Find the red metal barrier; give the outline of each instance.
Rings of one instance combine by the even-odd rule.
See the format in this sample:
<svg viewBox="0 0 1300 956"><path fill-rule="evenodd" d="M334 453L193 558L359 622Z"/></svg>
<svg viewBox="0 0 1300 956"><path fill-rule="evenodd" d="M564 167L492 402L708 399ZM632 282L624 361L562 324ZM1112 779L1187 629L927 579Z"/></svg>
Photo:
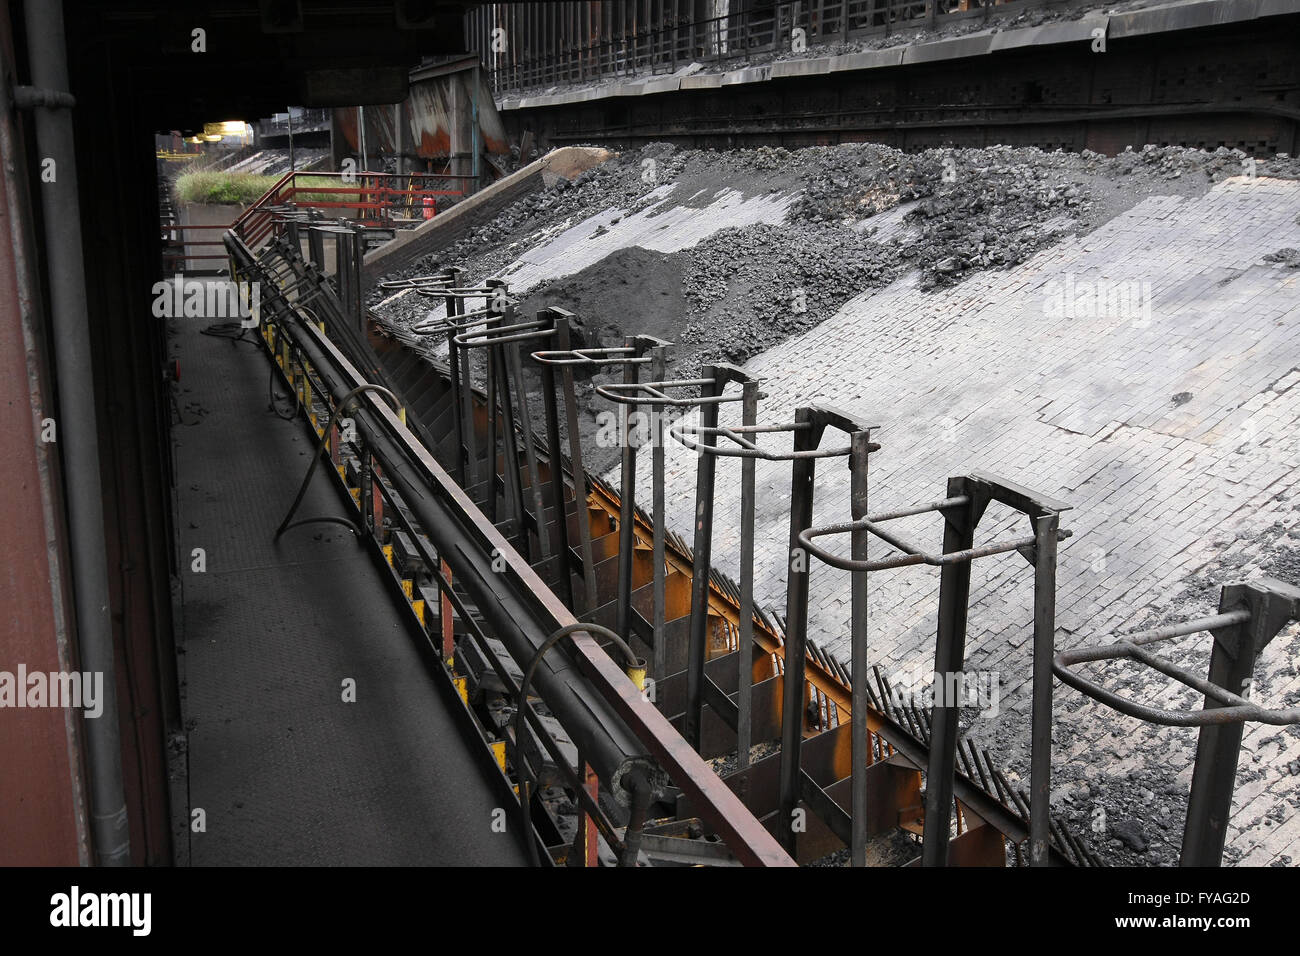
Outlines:
<svg viewBox="0 0 1300 956"><path fill-rule="evenodd" d="M286 174L255 203L242 213L229 228L254 252L273 234L276 216L287 208L306 209L351 210L354 214L340 213L338 218L346 218L361 226L390 228L402 221L416 221L427 218L426 209L436 202L436 196L467 196L469 175L424 173L398 174L368 172L358 173L335 171L293 171ZM431 188L449 180L462 182L462 188Z"/></svg>

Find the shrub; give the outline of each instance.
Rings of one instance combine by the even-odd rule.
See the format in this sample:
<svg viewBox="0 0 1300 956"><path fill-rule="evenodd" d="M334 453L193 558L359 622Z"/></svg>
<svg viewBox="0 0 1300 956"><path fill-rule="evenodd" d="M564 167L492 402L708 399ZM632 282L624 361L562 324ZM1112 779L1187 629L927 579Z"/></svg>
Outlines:
<svg viewBox="0 0 1300 956"><path fill-rule="evenodd" d="M182 174L176 181L175 188L177 199L184 203L229 204L249 205L266 193L276 182L279 177L250 174L207 171L195 171Z"/></svg>

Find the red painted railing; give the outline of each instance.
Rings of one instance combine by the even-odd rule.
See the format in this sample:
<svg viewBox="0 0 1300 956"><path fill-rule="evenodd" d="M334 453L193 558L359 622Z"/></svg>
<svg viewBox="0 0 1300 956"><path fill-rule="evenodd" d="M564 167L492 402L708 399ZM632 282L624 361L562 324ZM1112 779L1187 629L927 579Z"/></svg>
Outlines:
<svg viewBox="0 0 1300 956"><path fill-rule="evenodd" d="M416 173L402 175L368 172L361 173L292 171L286 174L265 194L236 219L229 228L254 252L273 235L277 218L289 209L340 210L334 218L344 218L364 227L392 228L415 219L432 218L439 197L460 197L467 194L472 175ZM462 188L432 188L444 185L448 180L460 182Z"/></svg>

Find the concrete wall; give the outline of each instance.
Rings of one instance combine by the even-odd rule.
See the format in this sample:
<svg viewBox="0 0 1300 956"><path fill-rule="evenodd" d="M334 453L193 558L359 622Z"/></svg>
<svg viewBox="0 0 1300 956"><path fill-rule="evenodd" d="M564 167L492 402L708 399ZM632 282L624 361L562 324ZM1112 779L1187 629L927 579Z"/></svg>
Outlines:
<svg viewBox="0 0 1300 956"><path fill-rule="evenodd" d="M182 270L187 273L215 272L227 267L223 260L194 258L199 256L224 255L225 251L222 240L223 229L204 229L185 230L179 235L184 241L184 252L186 257L181 264ZM181 203L177 207L177 215L180 225L229 226L246 208L238 204Z"/></svg>

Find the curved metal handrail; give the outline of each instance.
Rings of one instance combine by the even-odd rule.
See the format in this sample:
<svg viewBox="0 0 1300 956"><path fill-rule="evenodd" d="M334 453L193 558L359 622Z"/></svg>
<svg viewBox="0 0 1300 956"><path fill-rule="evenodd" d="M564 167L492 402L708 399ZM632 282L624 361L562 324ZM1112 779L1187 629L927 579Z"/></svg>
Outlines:
<svg viewBox="0 0 1300 956"><path fill-rule="evenodd" d="M1152 723L1170 726L1200 726L1229 724L1250 721L1280 726L1300 723L1300 707L1278 710L1264 708L1145 649L1146 645L1178 637L1242 624L1251 620L1251 612L1245 608L1191 621L1133 633L1114 643L1060 652L1053 658L1053 672L1063 682L1084 694L1123 713ZM1076 664L1125 659L1135 660L1203 694L1225 706L1194 711L1165 709L1139 703L1104 688L1071 669Z"/></svg>
<svg viewBox="0 0 1300 956"><path fill-rule="evenodd" d="M942 553L929 552L881 528L881 523L915 515L965 506L970 502L969 496L961 495L891 512L869 515L856 521L804 529L798 536L799 545L829 566L852 571L875 571L922 564L941 566L970 561L982 557L1034 547L1036 536L1004 540L977 547ZM837 555L812 543L814 538L850 533L864 529L902 552L900 556L876 561L856 560ZM1062 541L1071 537L1074 532L1062 529L1057 532L1057 540Z"/></svg>
<svg viewBox="0 0 1300 956"><path fill-rule="evenodd" d="M649 382L617 383L598 386L596 392L608 400L624 405L659 404L686 407L737 402L743 399L741 394L708 396L699 396L692 398L674 398L666 394L664 389L675 388L701 387L714 384L714 378ZM643 397L631 397L641 392Z"/></svg>
<svg viewBox="0 0 1300 956"><path fill-rule="evenodd" d="M618 347L539 351L531 353L531 358L541 364L560 366L591 365L637 365L650 363L651 357L643 355L638 357L636 347Z"/></svg>
<svg viewBox="0 0 1300 956"><path fill-rule="evenodd" d="M820 459L846 456L852 453L852 448L847 446L778 453L759 448L755 443L743 436L755 434L790 433L811 429L812 422L794 422L775 425L732 426L710 428L687 422L683 419L674 424L669 430L670 434L686 447L697 452L725 457L754 458L770 461L791 461L803 459ZM729 438L737 447L705 444L695 438L707 436ZM879 443L869 442L868 452L878 451L881 447Z"/></svg>

